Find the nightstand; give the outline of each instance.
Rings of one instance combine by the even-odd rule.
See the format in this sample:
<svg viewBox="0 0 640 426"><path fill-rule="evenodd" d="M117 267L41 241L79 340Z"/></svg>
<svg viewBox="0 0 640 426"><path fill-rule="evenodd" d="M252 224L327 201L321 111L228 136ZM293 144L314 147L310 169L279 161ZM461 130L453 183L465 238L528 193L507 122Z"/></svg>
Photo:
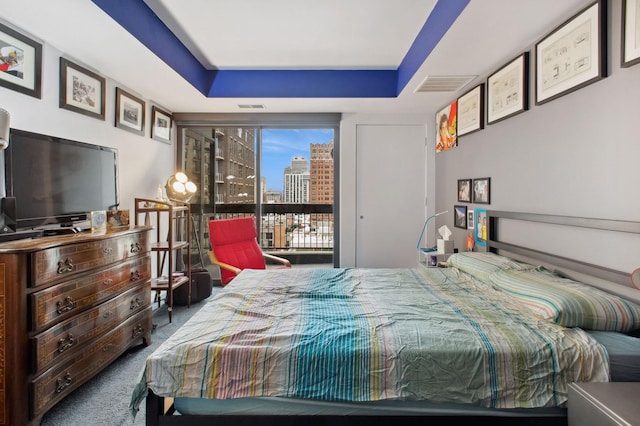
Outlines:
<svg viewBox="0 0 640 426"><path fill-rule="evenodd" d="M436 251L431 252L421 252L420 258L420 262L423 266L428 267L444 267L448 258L452 253L439 253ZM435 257L435 262L432 262L432 257Z"/></svg>
<svg viewBox="0 0 640 426"><path fill-rule="evenodd" d="M640 382L590 382L586 383L573 383L569 385L568 398L568 426L586 426L629 425L640 424L640 404L638 404L638 395L640 395Z"/></svg>

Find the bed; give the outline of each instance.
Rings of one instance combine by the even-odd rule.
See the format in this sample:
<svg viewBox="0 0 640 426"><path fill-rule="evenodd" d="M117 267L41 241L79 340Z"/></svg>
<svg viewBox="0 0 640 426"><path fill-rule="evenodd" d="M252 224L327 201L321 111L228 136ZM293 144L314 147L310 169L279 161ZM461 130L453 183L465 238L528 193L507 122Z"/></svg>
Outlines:
<svg viewBox="0 0 640 426"><path fill-rule="evenodd" d="M640 377L640 340L632 335L640 328L640 307L634 300L633 289L625 297L588 286L540 265L497 254L525 250L497 239L498 219L512 213L489 212L489 253L460 253L449 258L449 268L354 269L350 268L244 271L148 357L131 401L132 414L146 401L146 424L205 424L215 418L216 424L370 423L397 421L420 424L450 421L452 416L489 424L566 424L567 384L578 381L637 381ZM611 276L612 270L595 267L589 273ZM525 216L547 221L558 217ZM174 402L167 410L165 398Z"/></svg>

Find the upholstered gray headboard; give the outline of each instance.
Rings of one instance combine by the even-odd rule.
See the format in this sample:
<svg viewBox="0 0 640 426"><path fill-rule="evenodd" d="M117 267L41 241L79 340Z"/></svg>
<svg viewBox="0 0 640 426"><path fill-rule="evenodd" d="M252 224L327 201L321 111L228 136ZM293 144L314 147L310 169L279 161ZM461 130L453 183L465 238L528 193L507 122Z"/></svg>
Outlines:
<svg viewBox="0 0 640 426"><path fill-rule="evenodd" d="M556 266L556 272L563 273L564 269L593 277L626 287L623 291L625 297L631 295L632 299L640 298L640 291L635 289L631 286L630 277L631 270L619 270L609 267L534 248L528 247L523 244L511 242L507 231L503 230L503 222L535 222L552 225L560 229L566 227L581 228L581 232L594 232L588 230L597 230L604 233L623 233L625 238L630 236L640 238L640 222L600 219L542 214L487 210L487 251L509 255L514 254ZM632 257L636 263L635 267L640 266L640 260L626 250L621 253ZM604 285L604 289L619 293L620 289L615 286ZM597 241L593 241L591 250L597 251L599 246ZM633 245L638 248L640 254L640 246Z"/></svg>

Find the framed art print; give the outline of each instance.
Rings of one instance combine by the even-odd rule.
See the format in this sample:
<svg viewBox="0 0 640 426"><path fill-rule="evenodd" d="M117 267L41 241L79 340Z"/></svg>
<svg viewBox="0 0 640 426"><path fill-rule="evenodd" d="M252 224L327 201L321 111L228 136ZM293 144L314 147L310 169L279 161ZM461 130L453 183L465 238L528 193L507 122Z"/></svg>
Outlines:
<svg viewBox="0 0 640 426"><path fill-rule="evenodd" d="M458 228L467 229L467 206L457 205L454 208L454 226Z"/></svg>
<svg viewBox="0 0 640 426"><path fill-rule="evenodd" d="M172 116L168 113L153 105L152 110L152 118L151 137L159 141L169 144L171 144L171 138Z"/></svg>
<svg viewBox="0 0 640 426"><path fill-rule="evenodd" d="M486 247L487 239L487 214L486 210L482 209L475 209L475 230L474 228L475 243L476 247Z"/></svg>
<svg viewBox="0 0 640 426"><path fill-rule="evenodd" d="M0 86L8 88L36 98L41 98L42 53L42 45L12 29L0 23Z"/></svg>
<svg viewBox="0 0 640 426"><path fill-rule="evenodd" d="M517 57L489 76L487 80L487 123L492 124L520 113L528 109L528 97L529 85L528 81L529 71L529 53L525 52Z"/></svg>
<svg viewBox="0 0 640 426"><path fill-rule="evenodd" d="M473 199L473 203L480 204L490 204L490 178L485 178L473 179L472 190Z"/></svg>
<svg viewBox="0 0 640 426"><path fill-rule="evenodd" d="M103 120L105 119L105 88L106 82L105 78L66 59L61 57L60 60L60 95L59 104L60 108L67 109L82 114Z"/></svg>
<svg viewBox="0 0 640 426"><path fill-rule="evenodd" d="M622 27L622 42L621 67L628 67L640 63L640 0L623 0Z"/></svg>
<svg viewBox="0 0 640 426"><path fill-rule="evenodd" d="M145 123L145 102L118 87L116 90L116 113L115 126L137 134L144 135Z"/></svg>
<svg viewBox="0 0 640 426"><path fill-rule="evenodd" d="M535 68L536 72L536 105L550 101L604 78L606 74L607 65L606 56L606 12L607 8L606 0L601 0L592 4L574 16L554 30L542 40L536 44L535 50L536 54Z"/></svg>
<svg viewBox="0 0 640 426"><path fill-rule="evenodd" d="M472 179L459 179L458 182L458 202L464 202L471 203L471 185Z"/></svg>
<svg viewBox="0 0 640 426"><path fill-rule="evenodd" d="M458 113L457 120L457 133L458 137L477 131L484 128L484 83L475 87L457 99L457 109Z"/></svg>
<svg viewBox="0 0 640 426"><path fill-rule="evenodd" d="M475 227L475 219L474 210L468 210L467 213L467 225L468 229L473 230Z"/></svg>
<svg viewBox="0 0 640 426"><path fill-rule="evenodd" d="M447 150L457 146L457 100L448 105L436 114L436 127L438 130L436 137L436 152L439 152Z"/></svg>

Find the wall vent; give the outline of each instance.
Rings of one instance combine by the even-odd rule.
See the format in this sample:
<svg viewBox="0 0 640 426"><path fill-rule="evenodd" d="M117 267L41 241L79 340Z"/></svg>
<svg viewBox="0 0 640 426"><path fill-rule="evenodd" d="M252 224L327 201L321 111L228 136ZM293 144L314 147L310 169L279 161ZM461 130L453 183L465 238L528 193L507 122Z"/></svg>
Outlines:
<svg viewBox="0 0 640 426"><path fill-rule="evenodd" d="M238 104L238 107L242 109L264 109L265 107L264 105L260 104Z"/></svg>
<svg viewBox="0 0 640 426"><path fill-rule="evenodd" d="M456 92L460 90L477 77L476 75L456 76L442 76L428 75L416 90L416 92Z"/></svg>

